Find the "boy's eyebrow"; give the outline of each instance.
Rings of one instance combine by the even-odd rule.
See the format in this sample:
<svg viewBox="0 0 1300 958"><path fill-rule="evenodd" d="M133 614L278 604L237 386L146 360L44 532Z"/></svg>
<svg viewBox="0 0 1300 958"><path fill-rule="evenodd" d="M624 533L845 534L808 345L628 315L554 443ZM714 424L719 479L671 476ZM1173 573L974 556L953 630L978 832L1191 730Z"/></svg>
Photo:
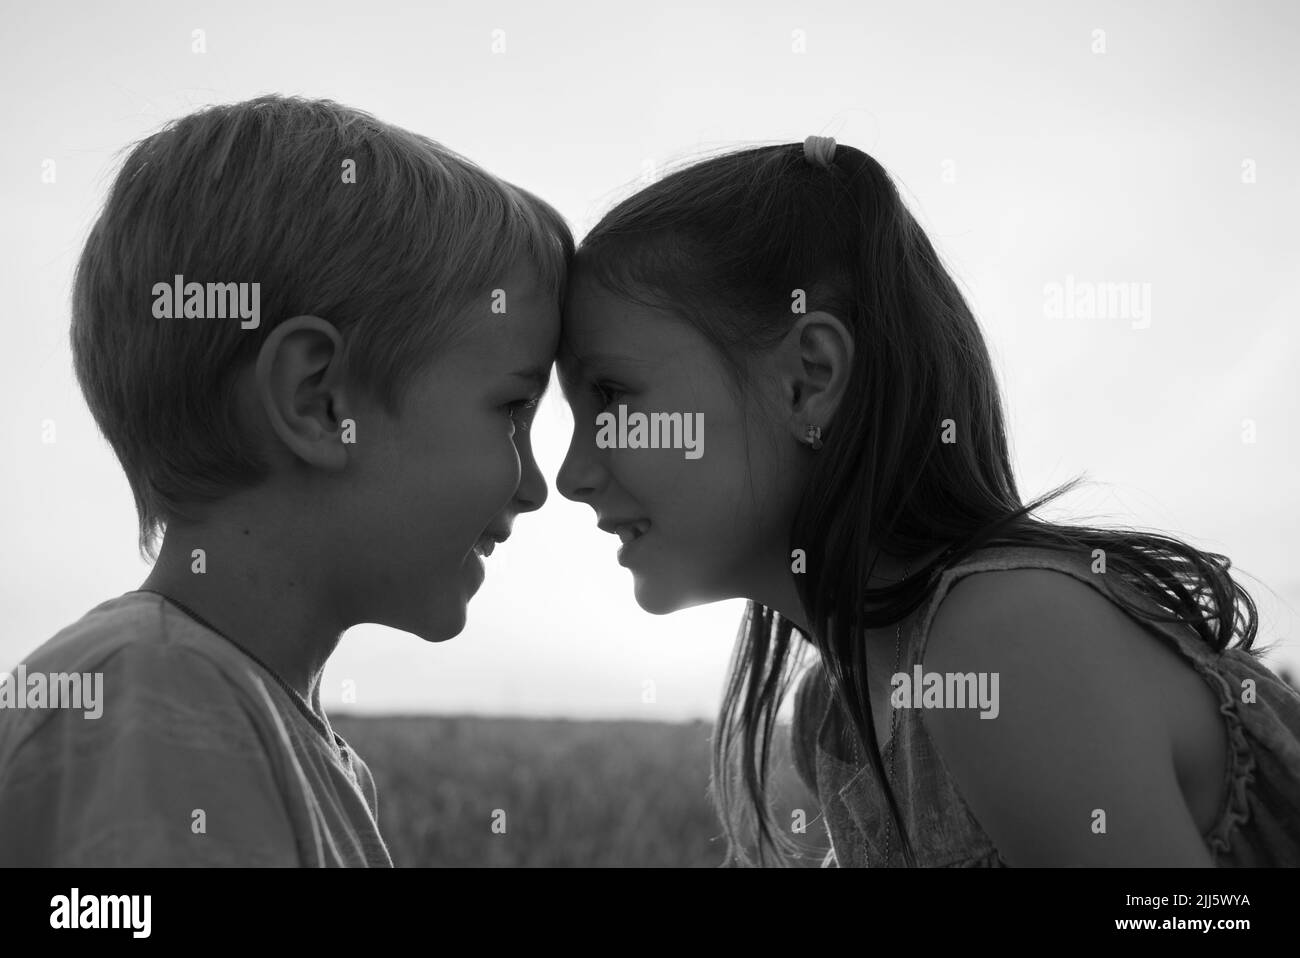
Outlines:
<svg viewBox="0 0 1300 958"><path fill-rule="evenodd" d="M539 366L516 371L509 374L513 377L524 380L534 385L539 393L544 393L548 387L550 379L550 365L543 367Z"/></svg>

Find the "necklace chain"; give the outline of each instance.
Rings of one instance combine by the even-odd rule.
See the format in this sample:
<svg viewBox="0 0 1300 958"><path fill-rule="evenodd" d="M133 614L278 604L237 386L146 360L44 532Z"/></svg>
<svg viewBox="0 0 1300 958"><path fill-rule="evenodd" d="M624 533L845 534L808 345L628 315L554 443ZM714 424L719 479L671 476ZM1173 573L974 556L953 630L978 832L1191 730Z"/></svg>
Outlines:
<svg viewBox="0 0 1300 958"><path fill-rule="evenodd" d="M336 748L342 749L342 744L323 721L312 709L300 693L295 689L275 670L246 647L216 627L189 607L172 597L153 589L140 589L139 592L148 592L159 596L176 606L189 617L224 639L266 671L288 695L297 708L319 733L334 744Z"/></svg>

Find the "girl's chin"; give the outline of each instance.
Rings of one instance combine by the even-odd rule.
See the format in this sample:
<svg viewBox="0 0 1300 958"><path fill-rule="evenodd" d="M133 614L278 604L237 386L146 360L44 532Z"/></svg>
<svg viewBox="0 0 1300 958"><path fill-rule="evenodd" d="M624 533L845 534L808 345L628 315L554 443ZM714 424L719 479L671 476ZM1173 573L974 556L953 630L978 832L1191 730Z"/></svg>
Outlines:
<svg viewBox="0 0 1300 958"><path fill-rule="evenodd" d="M643 575L636 575L634 579L634 594L636 602L645 612L656 615L665 615L712 601L706 598L686 594L682 590L673 588L664 583L655 581Z"/></svg>
<svg viewBox="0 0 1300 958"><path fill-rule="evenodd" d="M653 615L665 615L673 613L680 610L683 606L672 602L662 601L644 598L639 594L637 596L637 603L643 611Z"/></svg>

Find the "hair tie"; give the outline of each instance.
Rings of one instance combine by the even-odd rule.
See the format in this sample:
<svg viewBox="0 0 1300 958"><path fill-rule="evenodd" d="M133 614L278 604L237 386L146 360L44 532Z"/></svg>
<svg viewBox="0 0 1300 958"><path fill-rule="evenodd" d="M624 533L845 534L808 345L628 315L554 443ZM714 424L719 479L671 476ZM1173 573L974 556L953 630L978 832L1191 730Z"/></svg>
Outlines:
<svg viewBox="0 0 1300 958"><path fill-rule="evenodd" d="M804 154L807 161L817 166L829 168L834 159L836 148L836 142L832 137L808 136L804 143Z"/></svg>

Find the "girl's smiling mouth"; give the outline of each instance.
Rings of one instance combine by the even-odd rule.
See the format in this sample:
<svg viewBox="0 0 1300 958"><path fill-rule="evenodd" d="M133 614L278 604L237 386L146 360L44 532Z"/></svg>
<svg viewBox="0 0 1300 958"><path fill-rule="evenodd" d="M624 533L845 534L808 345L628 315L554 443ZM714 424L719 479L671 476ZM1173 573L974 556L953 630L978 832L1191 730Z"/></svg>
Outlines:
<svg viewBox="0 0 1300 958"><path fill-rule="evenodd" d="M620 538L622 545L618 553L618 561L623 565L628 554L650 529L650 521L645 519L607 519L598 521L598 527L604 531L616 535Z"/></svg>
<svg viewBox="0 0 1300 958"><path fill-rule="evenodd" d="M598 521L598 527L603 531L618 535L620 539L625 545L644 535L650 526L649 520L641 519L609 519Z"/></svg>

